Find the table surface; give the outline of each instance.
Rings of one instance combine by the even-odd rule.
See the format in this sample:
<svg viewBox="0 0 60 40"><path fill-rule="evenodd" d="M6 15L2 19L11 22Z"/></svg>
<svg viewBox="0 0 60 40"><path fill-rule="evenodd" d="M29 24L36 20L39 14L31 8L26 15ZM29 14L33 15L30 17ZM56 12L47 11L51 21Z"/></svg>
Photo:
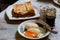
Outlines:
<svg viewBox="0 0 60 40"><path fill-rule="evenodd" d="M18 26L21 22L24 22L19 20L19 21L15 21L15 20L12 21L12 20L9 20L9 18L7 17L6 13L5 13L6 9L2 11L2 12L0 13L0 40L29 40L21 36L21 35L19 35L18 31L17 31ZM39 9L39 6L44 6L44 5L48 5L49 6L55 7L56 9L58 11L56 12L55 27L53 30L57 31L58 32L58 34L53 34L53 33L50 33L50 35L42 39L41 40L60 40L60 8L54 4L52 3L49 3L49 2L43 2L43 1L40 1L38 2L36 0L32 0L32 1L37 7ZM21 2L21 0L18 1L13 4ZM22 0L23 1L23 0ZM39 40L40 40L40 39Z"/></svg>

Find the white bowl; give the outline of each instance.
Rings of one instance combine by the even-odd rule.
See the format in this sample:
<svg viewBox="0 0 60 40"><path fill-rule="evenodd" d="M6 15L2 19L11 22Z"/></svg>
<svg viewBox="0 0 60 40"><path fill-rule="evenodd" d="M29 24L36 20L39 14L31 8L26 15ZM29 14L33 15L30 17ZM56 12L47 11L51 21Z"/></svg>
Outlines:
<svg viewBox="0 0 60 40"><path fill-rule="evenodd" d="M20 35L26 38L31 39L41 39L49 35L51 33L49 31L44 34L44 35L37 38L31 38L24 35L24 29L26 24L29 23L35 23L36 20L27 20L29 21L22 22L18 27L18 31Z"/></svg>

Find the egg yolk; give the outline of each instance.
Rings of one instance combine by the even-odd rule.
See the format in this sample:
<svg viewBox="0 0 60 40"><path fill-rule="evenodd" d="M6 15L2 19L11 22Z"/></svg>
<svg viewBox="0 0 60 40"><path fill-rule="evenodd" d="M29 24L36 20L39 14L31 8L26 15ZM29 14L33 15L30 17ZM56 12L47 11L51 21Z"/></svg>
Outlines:
<svg viewBox="0 0 60 40"><path fill-rule="evenodd" d="M26 31L24 32L25 36L26 36L34 38L37 38L37 34L30 31Z"/></svg>

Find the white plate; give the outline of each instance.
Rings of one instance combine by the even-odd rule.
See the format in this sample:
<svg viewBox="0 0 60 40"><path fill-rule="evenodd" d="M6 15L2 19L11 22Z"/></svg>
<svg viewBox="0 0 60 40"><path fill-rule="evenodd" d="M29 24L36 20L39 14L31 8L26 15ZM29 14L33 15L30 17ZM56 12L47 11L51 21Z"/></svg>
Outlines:
<svg viewBox="0 0 60 40"><path fill-rule="evenodd" d="M36 20L27 20L29 21L22 22L18 27L18 31L20 35L26 38L31 39L40 39L45 37L51 33L49 31L44 34L45 35L38 37L40 38L31 38L27 37L22 33L24 33L25 25L28 23L35 23Z"/></svg>
<svg viewBox="0 0 60 40"><path fill-rule="evenodd" d="M60 2L59 4L58 0L53 0L53 2L59 5L60 5Z"/></svg>
<svg viewBox="0 0 60 40"><path fill-rule="evenodd" d="M27 17L22 17L24 18L18 17L20 18L12 17L12 13L13 5L9 5L11 6L8 6L7 10L6 8L6 13L9 19L12 20L22 20L34 18L40 17L40 13L38 9L35 7L34 8L35 12L35 16Z"/></svg>

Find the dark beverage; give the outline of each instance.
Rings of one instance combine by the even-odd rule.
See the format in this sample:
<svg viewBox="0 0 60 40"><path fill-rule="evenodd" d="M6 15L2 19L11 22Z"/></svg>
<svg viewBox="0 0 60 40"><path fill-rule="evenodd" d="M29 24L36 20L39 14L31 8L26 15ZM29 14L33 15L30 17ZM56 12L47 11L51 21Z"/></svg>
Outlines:
<svg viewBox="0 0 60 40"><path fill-rule="evenodd" d="M45 7L43 7L40 12L41 12L40 15L41 15L40 18L41 19L51 26L52 27L53 27L55 23L56 13L56 9L54 8L49 8L49 6Z"/></svg>
<svg viewBox="0 0 60 40"><path fill-rule="evenodd" d="M52 27L53 27L55 23L55 18L57 17L52 17L46 16L46 22Z"/></svg>
<svg viewBox="0 0 60 40"><path fill-rule="evenodd" d="M56 13L56 9L54 8L50 8L52 9L49 9L46 15L46 22L52 27L53 27L55 23Z"/></svg>

